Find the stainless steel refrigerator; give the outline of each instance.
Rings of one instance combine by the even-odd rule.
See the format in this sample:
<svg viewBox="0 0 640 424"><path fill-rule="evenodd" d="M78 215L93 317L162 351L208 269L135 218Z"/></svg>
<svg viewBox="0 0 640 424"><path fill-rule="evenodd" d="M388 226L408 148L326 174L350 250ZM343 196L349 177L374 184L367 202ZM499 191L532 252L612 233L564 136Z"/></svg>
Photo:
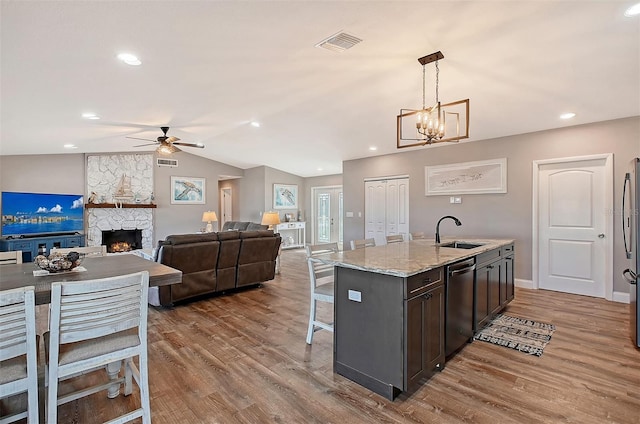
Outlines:
<svg viewBox="0 0 640 424"><path fill-rule="evenodd" d="M629 169L625 176L622 205L622 214L623 234L627 263L626 268L623 272L624 279L629 283L630 299L630 325L631 337L635 346L640 348L640 309L638 303L640 287L639 281L640 263L640 158L636 158L631 161Z"/></svg>

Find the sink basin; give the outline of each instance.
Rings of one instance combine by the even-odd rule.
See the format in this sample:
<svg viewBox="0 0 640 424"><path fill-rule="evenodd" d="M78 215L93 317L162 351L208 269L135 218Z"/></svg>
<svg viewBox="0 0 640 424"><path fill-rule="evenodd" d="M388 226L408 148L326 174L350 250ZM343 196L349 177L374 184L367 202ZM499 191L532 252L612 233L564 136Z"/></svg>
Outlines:
<svg viewBox="0 0 640 424"><path fill-rule="evenodd" d="M455 241L453 242L443 243L438 246L441 247L452 248L465 249L471 249L479 247L483 245L483 244L474 243L461 241Z"/></svg>

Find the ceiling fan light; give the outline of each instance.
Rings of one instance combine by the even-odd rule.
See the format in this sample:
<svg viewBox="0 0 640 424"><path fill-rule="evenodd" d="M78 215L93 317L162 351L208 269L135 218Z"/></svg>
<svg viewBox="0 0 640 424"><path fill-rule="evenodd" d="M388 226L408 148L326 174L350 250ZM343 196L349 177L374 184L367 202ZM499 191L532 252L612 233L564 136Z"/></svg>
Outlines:
<svg viewBox="0 0 640 424"><path fill-rule="evenodd" d="M174 146L170 144L162 144L156 149L157 153L161 154L162 155L169 155L173 153L181 151L181 150Z"/></svg>

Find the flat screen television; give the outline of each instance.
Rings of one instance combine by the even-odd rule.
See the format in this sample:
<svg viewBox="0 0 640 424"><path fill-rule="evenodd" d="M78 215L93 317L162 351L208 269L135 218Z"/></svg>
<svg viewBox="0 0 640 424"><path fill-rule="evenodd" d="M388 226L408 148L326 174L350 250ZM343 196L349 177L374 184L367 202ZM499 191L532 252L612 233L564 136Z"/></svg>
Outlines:
<svg viewBox="0 0 640 424"><path fill-rule="evenodd" d="M84 225L83 213L84 209L83 195L6 192L2 192L1 231L2 236L14 236L40 234L82 232Z"/></svg>

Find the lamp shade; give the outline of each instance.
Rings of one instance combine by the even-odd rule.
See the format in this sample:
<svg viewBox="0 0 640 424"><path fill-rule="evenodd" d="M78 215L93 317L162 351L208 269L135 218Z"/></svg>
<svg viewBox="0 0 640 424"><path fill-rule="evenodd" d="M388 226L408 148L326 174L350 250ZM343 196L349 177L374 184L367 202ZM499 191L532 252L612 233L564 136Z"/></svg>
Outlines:
<svg viewBox="0 0 640 424"><path fill-rule="evenodd" d="M215 211L207 211L203 213L202 222L207 222L218 221L217 216Z"/></svg>
<svg viewBox="0 0 640 424"><path fill-rule="evenodd" d="M217 216L215 211L207 211L203 213L202 222L207 222L206 229L204 230L208 233L213 232L213 227L211 223L213 221L217 221Z"/></svg>
<svg viewBox="0 0 640 424"><path fill-rule="evenodd" d="M261 224L264 225L270 225L268 226L276 225L281 223L278 212L264 212L262 216Z"/></svg>

